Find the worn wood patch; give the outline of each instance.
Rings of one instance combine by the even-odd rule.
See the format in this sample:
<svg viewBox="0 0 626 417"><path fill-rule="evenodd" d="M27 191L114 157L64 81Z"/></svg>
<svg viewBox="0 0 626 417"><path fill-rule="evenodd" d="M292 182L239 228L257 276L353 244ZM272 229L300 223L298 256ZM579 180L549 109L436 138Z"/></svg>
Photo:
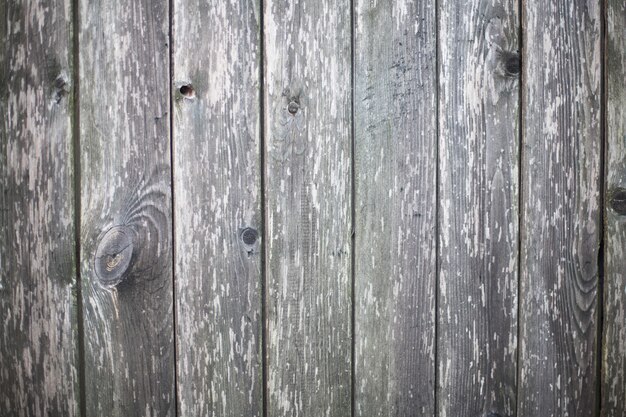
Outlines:
<svg viewBox="0 0 626 417"><path fill-rule="evenodd" d="M73 122L72 14L70 1L54 0L45 4L25 1L5 1L0 4L0 185L0 414L22 417L52 415L77 416L79 409L77 319L75 292L76 287L74 229L72 134Z"/></svg>
<svg viewBox="0 0 626 417"><path fill-rule="evenodd" d="M86 409L89 416L171 416L175 415L172 269L169 86L168 1L139 1L131 4L85 0L80 3L80 65L81 272L83 294L85 342Z"/></svg>
<svg viewBox="0 0 626 417"><path fill-rule="evenodd" d="M436 168L436 49L435 2L386 1L372 2L359 0L354 4L354 62L355 222L355 387L355 416L390 416L434 415L435 347L435 324Z"/></svg>
<svg viewBox="0 0 626 417"><path fill-rule="evenodd" d="M619 0L607 0L606 5L606 45L605 54L606 94L605 191L604 278L604 324L602 374L601 388L602 396L602 416L607 417L618 417L626 415L626 112L626 2Z"/></svg>
<svg viewBox="0 0 626 417"><path fill-rule="evenodd" d="M268 416L348 416L351 412L351 126L350 74L351 36L349 3L328 0L296 3L271 0L265 3L264 17L265 55L265 132L267 242L267 324Z"/></svg>
<svg viewBox="0 0 626 417"><path fill-rule="evenodd" d="M519 153L519 87L520 65L518 39L519 25L517 0L499 0L479 2L446 0L440 3L439 52L440 62L439 107L439 285L437 358L438 374L437 399L438 415L442 417L484 416L490 413L500 416L515 415L516 397L518 255Z"/></svg>
<svg viewBox="0 0 626 417"><path fill-rule="evenodd" d="M600 162L601 138L600 123L601 53L600 40L601 12L600 1L566 2L548 0L541 2L523 2L524 51L522 62L523 74L522 239L521 257L520 344L518 416L593 416L596 412L598 304L600 217Z"/></svg>
<svg viewBox="0 0 626 417"><path fill-rule="evenodd" d="M261 215L260 126L260 17L259 2L206 3L184 0L174 2L173 54L174 148L175 253L178 385L179 413L186 416L261 416L263 387L261 359L261 282L263 220Z"/></svg>

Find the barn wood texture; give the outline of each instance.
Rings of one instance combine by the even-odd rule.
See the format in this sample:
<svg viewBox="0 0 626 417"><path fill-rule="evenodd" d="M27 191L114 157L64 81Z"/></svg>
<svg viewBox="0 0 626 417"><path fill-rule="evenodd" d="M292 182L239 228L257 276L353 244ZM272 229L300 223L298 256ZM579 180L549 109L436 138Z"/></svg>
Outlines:
<svg viewBox="0 0 626 417"><path fill-rule="evenodd" d="M0 138L0 414L24 417L50 415L77 416L79 410L78 359L74 225L75 213L74 203L72 145L73 115L73 59L70 1L56 0L44 4L22 1L3 1L0 7ZM26 36L35 32L39 36Z"/></svg>
<svg viewBox="0 0 626 417"><path fill-rule="evenodd" d="M0 5L0 377L0 415L293 417L298 416L623 417L626 412L626 219L626 93L626 5L621 1L425 0L420 2L379 0L285 2L280 0L213 2L170 0L107 2L100 0L6 1Z"/></svg>
<svg viewBox="0 0 626 417"><path fill-rule="evenodd" d="M520 293L520 347L517 409L519 416L589 416L595 414L597 398L597 354L599 271L598 261L602 228L600 194L601 122L601 9L599 1L577 2L548 1L523 3L523 26L524 30L522 101L523 146L522 155L522 221Z"/></svg>
<svg viewBox="0 0 626 417"><path fill-rule="evenodd" d="M351 169L351 13L349 3L329 0L294 3L272 0L264 2L264 107L265 161L267 304L267 415L296 417L310 415L346 416L351 414Z"/></svg>
<svg viewBox="0 0 626 417"><path fill-rule="evenodd" d="M173 49L173 98L174 166L176 307L178 395L180 416L263 416L262 395L263 391L261 345L262 238L260 140L260 2L203 2L176 0L174 4Z"/></svg>
<svg viewBox="0 0 626 417"><path fill-rule="evenodd" d="M440 2L439 19L439 257L437 364L438 368L437 411L440 417L480 416L493 412L503 416L515 415L516 400L518 256L519 136L519 80L520 74L518 5L516 1L445 1Z"/></svg>
<svg viewBox="0 0 626 417"><path fill-rule="evenodd" d="M604 417L616 417L626 415L626 182L626 118L624 114L626 107L626 2L610 0L606 4L606 28L605 70L606 99L605 200L604 281L604 330L603 341L601 402Z"/></svg>
<svg viewBox="0 0 626 417"><path fill-rule="evenodd" d="M360 0L354 3L354 82L355 204L355 335L354 339L355 359L355 416L435 415L435 394L436 198L437 142L436 127L436 45L435 2L387 1L374 2Z"/></svg>
<svg viewBox="0 0 626 417"><path fill-rule="evenodd" d="M79 57L80 79L80 148L81 216L80 245L82 290L84 311L84 359L86 410L87 416L175 416L173 305L171 176L170 157L169 6L166 0L143 0L127 4L95 0L85 0L80 3Z"/></svg>

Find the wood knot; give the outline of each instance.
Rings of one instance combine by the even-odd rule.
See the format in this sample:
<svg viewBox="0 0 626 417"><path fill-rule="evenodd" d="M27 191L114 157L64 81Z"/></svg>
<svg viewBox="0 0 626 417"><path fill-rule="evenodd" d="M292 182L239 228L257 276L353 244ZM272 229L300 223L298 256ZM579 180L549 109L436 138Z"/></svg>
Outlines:
<svg viewBox="0 0 626 417"><path fill-rule="evenodd" d="M505 75L511 77L515 77L519 75L521 68L521 58L518 53L508 52L502 52L502 58L504 69Z"/></svg>
<svg viewBox="0 0 626 417"><path fill-rule="evenodd" d="M179 87L179 92L182 97L189 99L193 99L195 96L195 91L192 85L190 84L184 84Z"/></svg>
<svg viewBox="0 0 626 417"><path fill-rule="evenodd" d="M298 103L294 100L293 100L288 103L288 112L293 115L295 115L298 111L300 107Z"/></svg>
<svg viewBox="0 0 626 417"><path fill-rule="evenodd" d="M105 233L98 244L96 251L94 266L96 275L101 285L106 288L112 288L121 282L127 277L127 273L130 269L131 261L133 253L133 245L132 232L127 226L114 226Z"/></svg>
<svg viewBox="0 0 626 417"><path fill-rule="evenodd" d="M240 239L243 244L243 247L249 256L254 255L257 251L257 247L259 235L258 231L256 229L249 227L245 227L247 228L242 229L240 233Z"/></svg>
<svg viewBox="0 0 626 417"><path fill-rule="evenodd" d="M56 104L59 104L63 98L69 94L70 90L68 83L67 78L65 74L61 74L54 80L53 87L53 99Z"/></svg>
<svg viewBox="0 0 626 417"><path fill-rule="evenodd" d="M610 198L610 205L613 210L620 215L626 215L626 189L622 188L617 188L612 190Z"/></svg>
<svg viewBox="0 0 626 417"><path fill-rule="evenodd" d="M246 228L241 231L241 239L243 243L250 246L255 244L257 240L258 236L258 234L257 230L249 227Z"/></svg>

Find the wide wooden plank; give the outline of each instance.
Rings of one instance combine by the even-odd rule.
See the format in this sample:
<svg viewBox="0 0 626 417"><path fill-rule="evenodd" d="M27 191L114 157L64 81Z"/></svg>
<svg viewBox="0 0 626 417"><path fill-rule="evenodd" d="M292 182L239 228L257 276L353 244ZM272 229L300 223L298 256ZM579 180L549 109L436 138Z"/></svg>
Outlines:
<svg viewBox="0 0 626 417"><path fill-rule="evenodd" d="M574 1L546 0L539 2L523 2L523 78L522 233L520 291L520 337L518 417L535 416L596 416L597 392L597 356L599 256L601 225L600 219L601 101L601 1Z"/></svg>
<svg viewBox="0 0 626 417"><path fill-rule="evenodd" d="M174 166L176 311L177 329L177 384L180 416L261 416L263 388L261 358L262 333L261 314L261 246L263 219L261 214L260 127L260 16L259 1L203 2L176 0L174 4L173 48L174 80Z"/></svg>
<svg viewBox="0 0 626 417"><path fill-rule="evenodd" d="M267 327L268 416L314 416L345 417L351 414L351 132L350 67L351 47L350 2L326 0L296 3L279 0L264 1L265 72L265 126L266 196Z"/></svg>
<svg viewBox="0 0 626 417"><path fill-rule="evenodd" d="M172 273L170 134L169 41L168 1L109 2L101 0L82 0L80 6L80 63L81 271L84 313L85 365L87 416L171 416L175 414Z"/></svg>
<svg viewBox="0 0 626 417"><path fill-rule="evenodd" d="M355 212L355 416L433 416L435 409L435 338L436 162L436 40L435 1L381 1L357 0L354 12L354 58Z"/></svg>
<svg viewBox="0 0 626 417"><path fill-rule="evenodd" d="M626 3L622 0L607 0L606 5L606 47L605 51L606 95L606 125L605 196L604 275L604 325L602 373L602 412L604 417L620 417L626 415L626 178L626 70Z"/></svg>
<svg viewBox="0 0 626 417"><path fill-rule="evenodd" d="M515 415L516 395L518 254L519 154L519 28L518 5L516 0L494 0L481 2L444 0L440 3L439 50L440 61L439 104L439 278L437 358L438 374L437 399L438 415L442 417L481 416L491 413L502 416Z"/></svg>
<svg viewBox="0 0 626 417"><path fill-rule="evenodd" d="M53 0L46 3L12 0L0 2L0 188L0 414L18 416L78 415L79 408L76 288L72 126L73 122L72 9L70 0Z"/></svg>

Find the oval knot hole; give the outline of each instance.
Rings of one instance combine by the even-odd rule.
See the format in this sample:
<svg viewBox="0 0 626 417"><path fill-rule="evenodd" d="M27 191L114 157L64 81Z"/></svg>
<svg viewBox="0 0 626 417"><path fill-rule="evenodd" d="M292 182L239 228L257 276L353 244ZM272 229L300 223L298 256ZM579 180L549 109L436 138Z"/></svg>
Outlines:
<svg viewBox="0 0 626 417"><path fill-rule="evenodd" d="M101 239L96 249L94 269L97 277L101 285L108 288L113 287L125 279L130 268L133 251L132 231L125 226L115 226L107 231Z"/></svg>
<svg viewBox="0 0 626 417"><path fill-rule="evenodd" d="M247 245L254 245L256 242L258 238L258 234L257 230L248 227L248 228L243 229L241 233L241 238L243 242Z"/></svg>
<svg viewBox="0 0 626 417"><path fill-rule="evenodd" d="M621 215L626 215L626 189L622 188L617 188L612 191L611 195L610 204L612 209L617 213Z"/></svg>

